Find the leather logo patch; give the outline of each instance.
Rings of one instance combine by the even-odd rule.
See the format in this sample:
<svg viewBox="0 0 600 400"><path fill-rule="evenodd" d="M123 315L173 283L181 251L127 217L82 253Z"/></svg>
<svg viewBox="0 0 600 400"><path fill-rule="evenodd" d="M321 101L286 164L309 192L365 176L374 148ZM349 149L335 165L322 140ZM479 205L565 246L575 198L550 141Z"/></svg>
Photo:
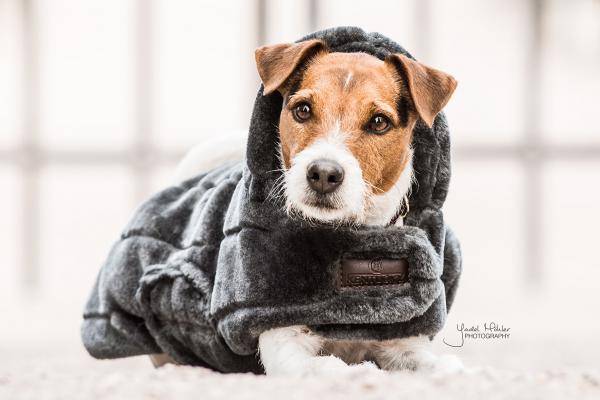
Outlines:
<svg viewBox="0 0 600 400"><path fill-rule="evenodd" d="M342 259L341 263L340 278L340 287L347 287L374 286L389 285L395 285L404 283L408 281L408 261L401 259L389 259L375 258L370 260L360 259Z"/></svg>

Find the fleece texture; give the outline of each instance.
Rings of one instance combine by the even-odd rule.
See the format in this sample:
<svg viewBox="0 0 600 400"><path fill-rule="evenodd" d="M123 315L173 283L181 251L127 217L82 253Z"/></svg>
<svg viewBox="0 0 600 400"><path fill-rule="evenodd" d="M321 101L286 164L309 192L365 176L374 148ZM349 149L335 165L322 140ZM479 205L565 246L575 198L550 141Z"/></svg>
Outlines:
<svg viewBox="0 0 600 400"><path fill-rule="evenodd" d="M450 174L449 131L443 114L438 115L431 129L420 121L415 128L413 142L416 182L410 197L410 212L405 219L405 226L374 228L308 224L287 215L280 200L268 195L280 173L277 156L278 140L277 127L283 99L277 92L264 97L261 87L256 98L244 162L224 165L158 193L140 207L112 249L99 275L85 309L82 336L84 344L91 355L98 358L112 358L167 352L177 363L203 366L224 372L263 372L256 353L258 336L269 328L307 324L316 333L332 339L352 339L386 340L422 334L432 336L442 328L455 293L461 269L461 257L458 241L444 223L441 208L447 193ZM341 287L338 281L342 259L400 259L408 261L408 282L395 285ZM380 34L344 27L314 33L300 40L319 38L334 52L365 52L382 59L390 53L401 53L410 56L403 48Z"/></svg>

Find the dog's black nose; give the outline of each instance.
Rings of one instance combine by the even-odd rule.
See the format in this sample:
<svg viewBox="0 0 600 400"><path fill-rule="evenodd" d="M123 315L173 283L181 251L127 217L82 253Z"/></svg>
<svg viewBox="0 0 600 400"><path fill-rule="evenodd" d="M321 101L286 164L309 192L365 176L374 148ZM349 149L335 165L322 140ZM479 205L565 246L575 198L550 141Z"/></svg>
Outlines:
<svg viewBox="0 0 600 400"><path fill-rule="evenodd" d="M309 184L312 189L321 194L331 193L337 189L343 181L344 177L344 170L336 161L322 159L314 161L309 164L307 170L307 179Z"/></svg>

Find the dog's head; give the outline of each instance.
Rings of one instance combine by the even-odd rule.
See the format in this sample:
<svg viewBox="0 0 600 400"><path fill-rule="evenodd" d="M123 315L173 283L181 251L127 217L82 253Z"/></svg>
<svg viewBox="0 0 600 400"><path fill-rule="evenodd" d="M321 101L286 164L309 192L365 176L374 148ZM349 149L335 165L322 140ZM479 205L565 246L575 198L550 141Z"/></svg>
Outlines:
<svg viewBox="0 0 600 400"><path fill-rule="evenodd" d="M328 51L324 43L317 39L294 44L283 44L260 47L255 54L258 71L264 86L264 95L279 91L284 99L279 123L281 164L284 171L282 184L288 210L298 212L305 218L323 221L345 221L378 225L386 224L394 215L410 186L412 177L412 131L419 117L430 127L435 117L447 103L456 86L456 81L449 75L419 63L401 54L393 54L383 61L365 53L340 53Z"/></svg>

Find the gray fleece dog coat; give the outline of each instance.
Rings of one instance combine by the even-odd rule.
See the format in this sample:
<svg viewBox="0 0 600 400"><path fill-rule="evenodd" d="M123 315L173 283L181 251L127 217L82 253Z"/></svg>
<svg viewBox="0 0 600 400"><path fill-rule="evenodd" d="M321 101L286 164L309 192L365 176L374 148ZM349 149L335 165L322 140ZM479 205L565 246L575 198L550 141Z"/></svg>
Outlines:
<svg viewBox="0 0 600 400"><path fill-rule="evenodd" d="M178 363L207 367L224 372L264 372L257 356L258 336L267 329L296 325L308 325L315 333L330 339L361 340L386 340L417 335L435 335L443 326L456 289L461 269L461 259L458 241L444 223L441 208L447 193L450 174L449 131L443 114L438 115L431 129L419 120L413 134L413 166L416 179L410 197L410 211L401 227L356 227L309 223L287 215L281 200L268 196L281 172L278 162L278 124L283 100L279 92L264 96L260 88L251 120L245 161L241 163L224 165L160 192L141 205L111 251L100 272L85 309L82 330L83 343L92 356L104 359L165 352ZM367 33L357 28L337 28L311 34L301 40L320 38L334 52L364 52L383 59L392 52L410 56L402 47L378 33Z"/></svg>

